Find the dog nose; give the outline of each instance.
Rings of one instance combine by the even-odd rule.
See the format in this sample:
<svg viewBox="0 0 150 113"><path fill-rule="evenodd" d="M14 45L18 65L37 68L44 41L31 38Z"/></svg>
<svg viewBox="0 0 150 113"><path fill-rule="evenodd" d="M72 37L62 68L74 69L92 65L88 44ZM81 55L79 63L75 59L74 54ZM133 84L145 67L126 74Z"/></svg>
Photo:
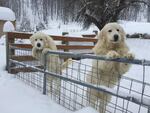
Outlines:
<svg viewBox="0 0 150 113"><path fill-rule="evenodd" d="M114 41L118 41L119 36L116 34L114 36Z"/></svg>
<svg viewBox="0 0 150 113"><path fill-rule="evenodd" d="M41 47L41 44L39 43L37 43L37 47Z"/></svg>

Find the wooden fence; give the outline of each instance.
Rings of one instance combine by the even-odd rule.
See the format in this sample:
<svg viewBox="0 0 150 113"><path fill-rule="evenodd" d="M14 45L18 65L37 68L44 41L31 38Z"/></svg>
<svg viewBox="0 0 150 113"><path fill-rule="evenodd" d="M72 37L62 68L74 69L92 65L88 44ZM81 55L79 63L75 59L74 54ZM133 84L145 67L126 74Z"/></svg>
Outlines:
<svg viewBox="0 0 150 113"><path fill-rule="evenodd" d="M13 46L13 47L26 48L30 49L32 48L31 44L21 44L15 43L15 40L18 39L29 39L29 37L33 34L29 33L13 32L9 32L7 33L6 42L6 67L7 71L8 69L9 64L10 66L9 61L10 58L14 60L21 61L31 61L36 60L30 55L31 56L27 55L19 56L13 51L15 50L10 50L10 47ZM56 41L61 41L64 43L56 46L60 50L66 51L75 50L87 50L87 51L92 49L94 45L97 41L97 39L91 38L87 37L89 38L83 37L85 38L81 37L75 37L63 36L59 36L49 35ZM85 44L83 45L69 45L70 42L74 42L79 43L77 42L81 43L81 42ZM16 73L13 68L9 68L9 72L12 73ZM87 42L90 42L94 44L92 45L86 45ZM91 35L91 37L94 37L94 35Z"/></svg>

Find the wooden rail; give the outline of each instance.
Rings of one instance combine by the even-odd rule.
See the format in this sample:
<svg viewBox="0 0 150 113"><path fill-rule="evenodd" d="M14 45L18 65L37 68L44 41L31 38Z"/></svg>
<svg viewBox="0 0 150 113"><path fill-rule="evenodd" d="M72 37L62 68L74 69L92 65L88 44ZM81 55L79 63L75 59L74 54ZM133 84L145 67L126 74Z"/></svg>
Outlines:
<svg viewBox="0 0 150 113"><path fill-rule="evenodd" d="M10 71L10 73L24 72L28 72L32 71L30 69L18 68L14 68L14 65L11 65L11 67L9 67L10 65L9 62L9 58L12 58L13 60L22 61L33 61L36 59L34 58L30 55L21 55L23 56L16 55L14 50L10 50L10 46L12 46L22 48L28 48L28 49L32 48L31 44L21 44L15 43L15 40L18 39L29 39L32 34L32 33L13 32L9 32L7 33L6 44L6 51L7 53L6 58L7 56L6 60L7 64L6 69L8 69L8 66ZM64 43L56 46L60 50L66 51L75 50L87 50L87 51L92 49L94 45L97 41L98 40L90 37L94 37L94 35L83 35L83 37L75 37L65 36L61 36L49 35L56 41L61 41ZM73 45L69 45L69 42L77 42ZM88 43L90 42L94 44L92 45L86 45L87 42ZM77 43L81 43L79 42L86 43L83 45L81 45L77 44ZM89 38L86 38L87 37Z"/></svg>
<svg viewBox="0 0 150 113"><path fill-rule="evenodd" d="M24 67L14 68L12 67L10 71L11 74L16 74L20 72L36 72L36 71L28 67ZM44 67L42 66L34 66L38 68L44 69Z"/></svg>
<svg viewBox="0 0 150 113"><path fill-rule="evenodd" d="M96 36L95 34L85 34L84 36L84 34L81 36L85 37L92 38Z"/></svg>
<svg viewBox="0 0 150 113"><path fill-rule="evenodd" d="M92 49L93 47L94 46L85 45L81 46L83 45L57 45L57 48L61 50L69 50L67 51L72 50L86 49ZM32 48L31 44L11 44L12 46L22 48Z"/></svg>
<svg viewBox="0 0 150 113"><path fill-rule="evenodd" d="M50 35L54 40L58 41L73 42L91 42L96 43L97 41L97 39L89 38L83 37L85 38L81 37L77 37L63 36L58 36ZM14 39L29 39L29 38L32 34L31 33L27 33L15 32L8 32L7 35L11 41L11 39Z"/></svg>

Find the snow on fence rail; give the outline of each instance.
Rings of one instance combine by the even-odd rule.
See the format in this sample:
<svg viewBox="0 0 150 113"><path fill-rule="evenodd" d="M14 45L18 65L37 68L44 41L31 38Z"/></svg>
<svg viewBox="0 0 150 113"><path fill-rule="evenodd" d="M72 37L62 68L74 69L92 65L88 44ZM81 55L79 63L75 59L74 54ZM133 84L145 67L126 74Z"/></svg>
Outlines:
<svg viewBox="0 0 150 113"><path fill-rule="evenodd" d="M9 53L9 64L8 68L16 74L16 77L22 80L26 83L38 89L49 96L58 103L67 108L74 111L82 108L90 104L94 104L94 108L98 110L103 108L98 104L102 101L107 101L107 99L105 100L98 99L98 102L94 103L88 99L87 95L97 96L92 94L92 92L90 92L86 89L93 89L100 92L104 92L103 95L107 94L112 95L112 99L107 105L105 112L108 113L150 113L150 84L145 82L145 78L146 71L145 67L150 68L150 61L146 60L137 60L139 59L132 60L122 59L109 59L104 56L99 56L88 54L75 53L58 51L50 51L46 54L45 59L47 61L47 55L57 55L62 58L60 63L52 61L48 61L54 63L58 65L58 66L62 64L64 58L69 58L78 59L78 61L74 60L73 59L72 64L68 65L65 70L62 71L62 73L58 73L50 71L52 67L45 64L42 68L40 61L32 60L27 61L27 60L13 59L14 52L18 56L25 56L23 55L30 56L31 54L31 48L21 48L9 46L9 51L13 51L13 54ZM110 83L115 85L115 88L108 87L99 85L94 85L86 81L86 76L93 76L88 74L91 70L92 66L90 62L90 59L98 60L102 60L118 62L129 63L135 65L140 65L143 71L141 74L142 78L140 81L135 79L124 76L117 79L121 79L121 81L117 83ZM53 77L59 81L54 82L48 77Z"/></svg>

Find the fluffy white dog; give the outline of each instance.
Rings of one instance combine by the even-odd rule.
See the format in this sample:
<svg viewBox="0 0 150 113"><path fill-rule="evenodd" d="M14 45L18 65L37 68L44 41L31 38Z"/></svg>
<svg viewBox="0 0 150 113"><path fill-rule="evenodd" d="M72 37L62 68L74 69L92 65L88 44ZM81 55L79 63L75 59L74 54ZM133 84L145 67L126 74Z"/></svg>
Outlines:
<svg viewBox="0 0 150 113"><path fill-rule="evenodd" d="M124 58L133 59L134 57L134 55L133 54L129 52L129 48L127 46L125 42L125 33L123 29L119 24L115 23L109 23L104 26L104 27L98 34L97 39L98 37L98 41L97 43L93 49L93 52L97 55L104 55L109 58ZM87 82L97 85L101 85L106 86L112 88L117 84L121 76L129 70L130 65L131 64L108 61L97 60L93 60L92 67L92 72L87 77ZM111 100L111 96L108 94L101 92L99 92L93 89L88 89L88 97L91 106L95 107L95 103L99 100L100 100L100 109L99 107L100 113L105 113L106 106L109 101Z"/></svg>
<svg viewBox="0 0 150 113"><path fill-rule="evenodd" d="M50 72L56 73L57 74L61 74L61 66L62 66L58 55L50 54L52 55L48 54L45 61L45 54L50 50L55 50L56 52L57 48L55 44L55 43L51 37L41 32L36 32L38 33L33 34L30 38L31 43L33 47L32 50L32 56L37 59L40 60L42 65L46 65L44 64L46 63L47 70ZM48 83L51 83L48 85L50 85L49 89L50 91L54 90L56 94L59 94L61 85L61 80L58 78L47 75L47 77L46 78Z"/></svg>

